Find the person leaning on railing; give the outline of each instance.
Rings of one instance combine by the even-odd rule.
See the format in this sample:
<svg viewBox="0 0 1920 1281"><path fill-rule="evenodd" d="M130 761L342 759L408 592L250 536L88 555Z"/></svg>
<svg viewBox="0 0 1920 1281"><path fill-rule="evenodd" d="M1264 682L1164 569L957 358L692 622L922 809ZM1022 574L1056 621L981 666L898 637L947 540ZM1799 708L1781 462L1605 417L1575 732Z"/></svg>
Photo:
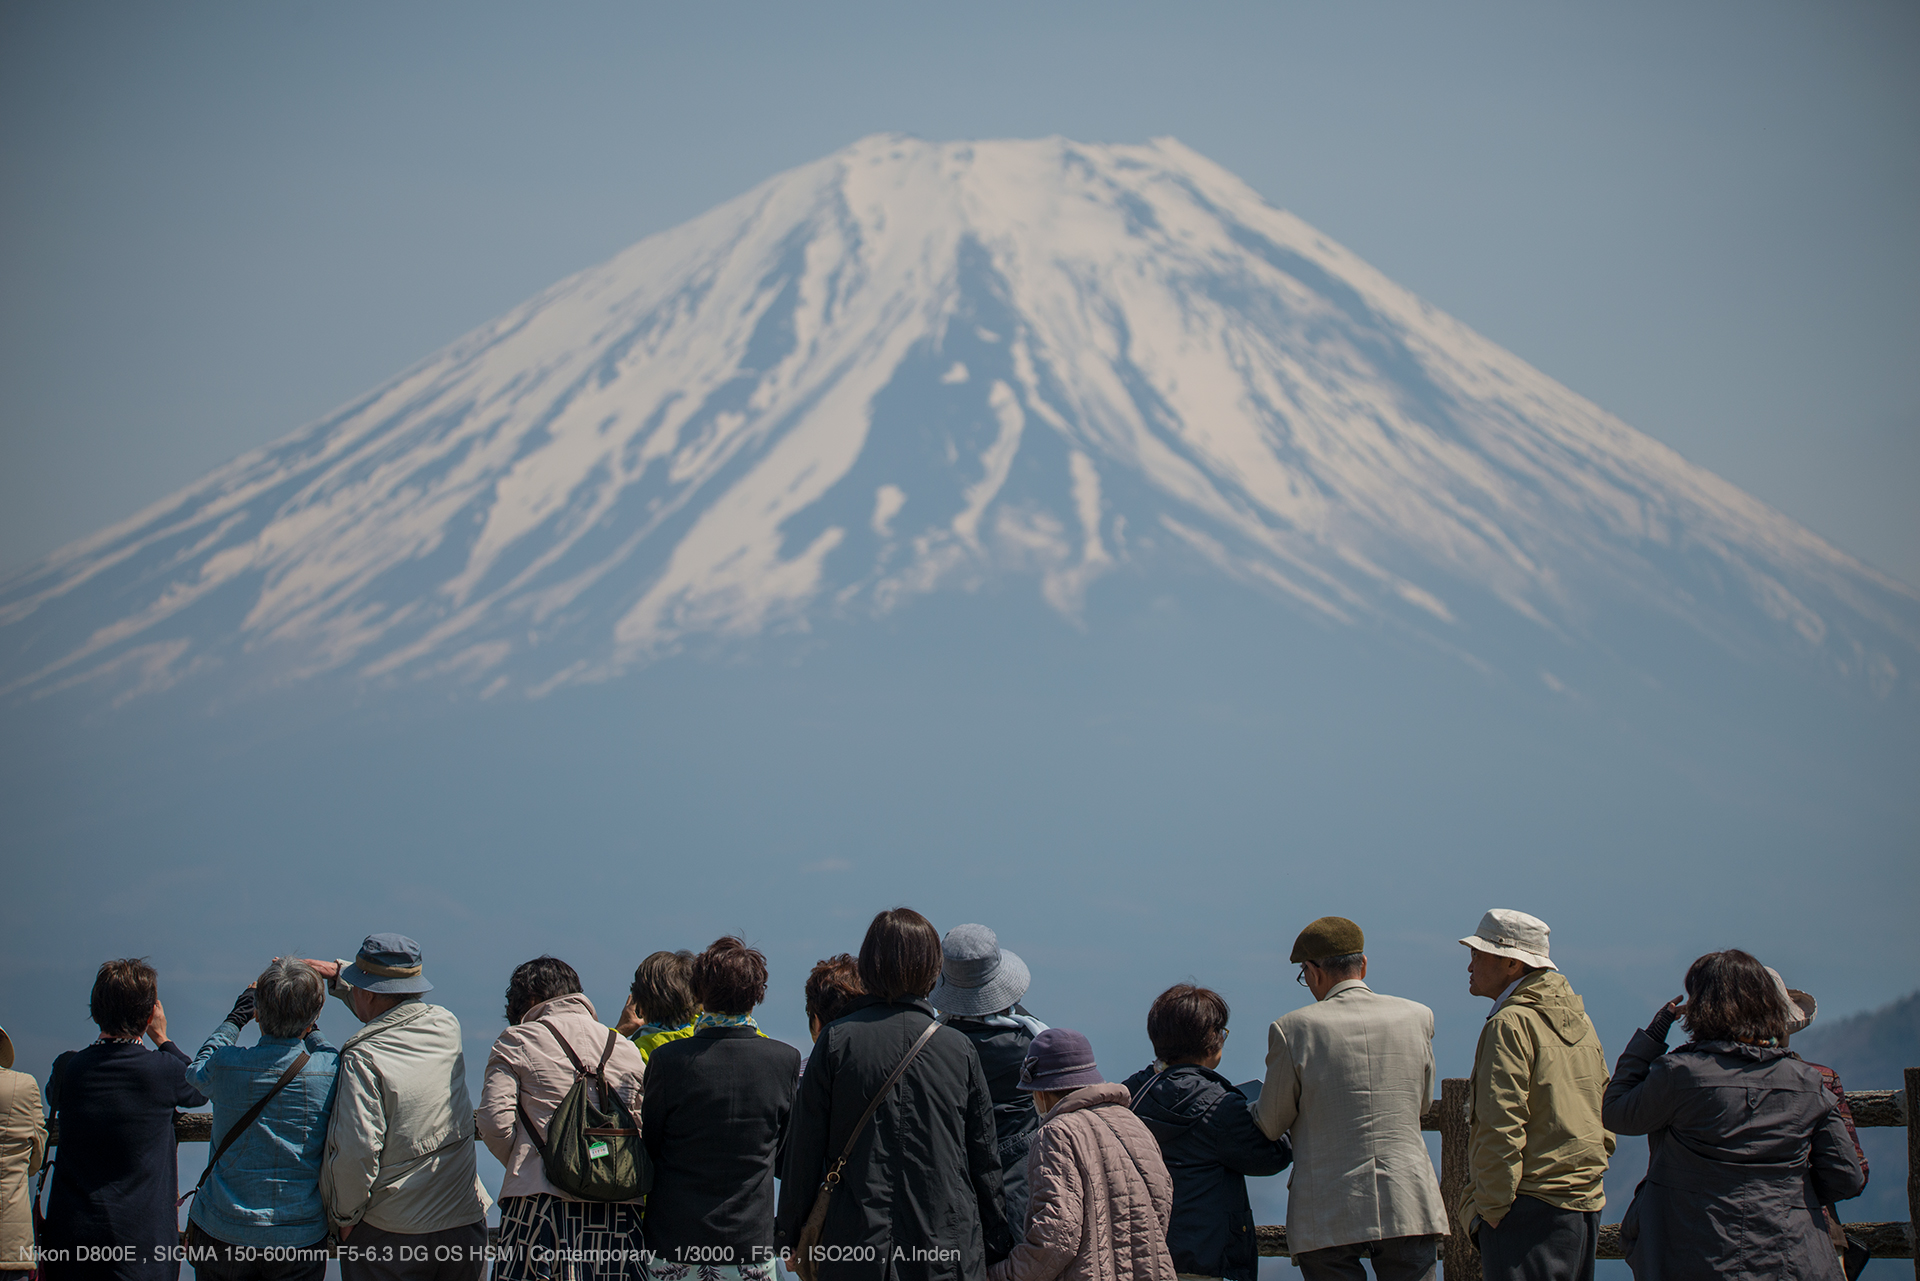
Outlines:
<svg viewBox="0 0 1920 1281"><path fill-rule="evenodd" d="M309 960L364 1025L341 1046L338 1085L320 1176L321 1196L341 1243L341 1281L478 1281L486 1265L486 1215L491 1203L476 1173L474 1125L459 1022L449 1010L420 999L433 986L424 976L420 944L398 934L368 935L352 963Z"/></svg>
<svg viewBox="0 0 1920 1281"><path fill-rule="evenodd" d="M1701 956L1686 972L1685 995L1666 1004L1621 1054L1603 1103L1603 1123L1620 1135L1648 1135L1649 1169L1622 1221L1620 1240L1638 1281L1687 1281L1695 1277L1793 1278L1797 1281L1844 1281L1821 1207L1857 1195L1866 1186L1860 1158L1820 1073L1779 1044L1788 1022L1772 975L1748 952L1730 950ZM1676 1018L1684 1022L1691 1041L1668 1053L1665 1039Z"/></svg>
<svg viewBox="0 0 1920 1281"><path fill-rule="evenodd" d="M507 1026L494 1043L487 1063L477 1123L480 1137L505 1169L500 1189L501 1229L492 1281L528 1281L563 1273L573 1281L609 1281L643 1276L640 1260L645 1251L641 1196L622 1202L590 1201L566 1193L549 1180L540 1145L555 1144L554 1117L577 1079L575 1060L592 1069L605 1060L605 1079L636 1120L641 1114L646 1066L635 1046L604 1028L573 967L555 957L540 956L515 968L506 993ZM555 1255L576 1255L584 1261L556 1266ZM595 1099L602 1111L614 1111L609 1101Z"/></svg>
<svg viewBox="0 0 1920 1281"><path fill-rule="evenodd" d="M153 967L143 960L119 959L100 965L90 999L90 1012L102 1035L90 1046L60 1055L52 1066L47 1094L61 1130L46 1218L41 1272L50 1279L161 1281L178 1276L177 1163L174 1111L202 1106L207 1099L185 1079L189 1058L171 1041ZM115 1253L108 1262L83 1262L74 1252L102 1246ZM152 1052L141 1047L142 1036L154 1042Z"/></svg>
<svg viewBox="0 0 1920 1281"><path fill-rule="evenodd" d="M219 1152L192 1202L188 1226L190 1254L199 1281L318 1281L325 1273L328 1226L317 1183L334 1096L338 1053L315 1029L327 995L322 977L303 961L279 957L240 995L230 1013L201 1046L185 1078L213 1102L211 1151ZM256 1046L236 1045L246 1025L257 1018L261 1029ZM264 1098L267 1104L242 1131L234 1127Z"/></svg>

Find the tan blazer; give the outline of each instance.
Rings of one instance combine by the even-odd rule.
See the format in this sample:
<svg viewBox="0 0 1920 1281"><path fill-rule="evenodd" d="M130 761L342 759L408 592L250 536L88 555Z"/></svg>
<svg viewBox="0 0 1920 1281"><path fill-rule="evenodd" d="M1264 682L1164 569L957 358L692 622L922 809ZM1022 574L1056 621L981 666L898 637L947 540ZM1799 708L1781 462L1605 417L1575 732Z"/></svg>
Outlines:
<svg viewBox="0 0 1920 1281"><path fill-rule="evenodd" d="M1436 1074L1431 1045L1435 1017L1423 1004L1374 993L1358 979L1335 984L1324 1000L1289 1014L1270 1025L1266 1080L1253 1110L1257 1124L1271 1140L1290 1134L1294 1152L1287 1217L1289 1249L1296 1253L1347 1244L1405 1236L1446 1235L1449 1225L1432 1162L1420 1131L1420 1117L1432 1098Z"/></svg>
<svg viewBox="0 0 1920 1281"><path fill-rule="evenodd" d="M32 1075L0 1068L0 1271L25 1271L33 1268L30 1178L45 1159L47 1135L39 1086Z"/></svg>

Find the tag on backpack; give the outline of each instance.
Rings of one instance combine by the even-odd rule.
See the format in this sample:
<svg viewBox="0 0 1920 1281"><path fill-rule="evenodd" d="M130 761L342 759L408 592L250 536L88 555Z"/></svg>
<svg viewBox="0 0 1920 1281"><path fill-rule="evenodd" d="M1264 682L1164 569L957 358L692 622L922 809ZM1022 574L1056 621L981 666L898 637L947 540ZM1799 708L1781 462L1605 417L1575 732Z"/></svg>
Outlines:
<svg viewBox="0 0 1920 1281"><path fill-rule="evenodd" d="M588 1146L588 1154L590 1159L597 1160L607 1157L610 1153L610 1146L602 1140L595 1140Z"/></svg>

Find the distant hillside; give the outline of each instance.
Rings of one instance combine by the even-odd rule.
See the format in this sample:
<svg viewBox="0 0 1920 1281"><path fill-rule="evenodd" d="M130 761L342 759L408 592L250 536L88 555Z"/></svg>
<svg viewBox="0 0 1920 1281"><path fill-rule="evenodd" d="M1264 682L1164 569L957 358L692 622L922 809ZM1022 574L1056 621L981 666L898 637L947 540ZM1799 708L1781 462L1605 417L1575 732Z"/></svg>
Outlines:
<svg viewBox="0 0 1920 1281"><path fill-rule="evenodd" d="M1804 1033L1793 1038L1792 1048L1803 1057L1831 1066L1849 1089L1890 1089L1902 1087L1904 1068L1920 1066L1920 990L1878 1009L1853 1015L1831 1023L1817 1022Z"/></svg>

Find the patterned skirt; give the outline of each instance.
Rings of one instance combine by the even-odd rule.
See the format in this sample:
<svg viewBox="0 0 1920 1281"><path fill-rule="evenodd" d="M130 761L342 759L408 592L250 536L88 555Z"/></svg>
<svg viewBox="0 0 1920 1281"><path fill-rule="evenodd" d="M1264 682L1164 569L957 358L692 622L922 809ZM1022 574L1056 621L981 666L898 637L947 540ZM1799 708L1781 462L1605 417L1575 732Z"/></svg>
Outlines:
<svg viewBox="0 0 1920 1281"><path fill-rule="evenodd" d="M647 1257L643 1231L643 1208L638 1205L575 1201L545 1194L501 1198L501 1225L492 1272L493 1281L647 1281Z"/></svg>

